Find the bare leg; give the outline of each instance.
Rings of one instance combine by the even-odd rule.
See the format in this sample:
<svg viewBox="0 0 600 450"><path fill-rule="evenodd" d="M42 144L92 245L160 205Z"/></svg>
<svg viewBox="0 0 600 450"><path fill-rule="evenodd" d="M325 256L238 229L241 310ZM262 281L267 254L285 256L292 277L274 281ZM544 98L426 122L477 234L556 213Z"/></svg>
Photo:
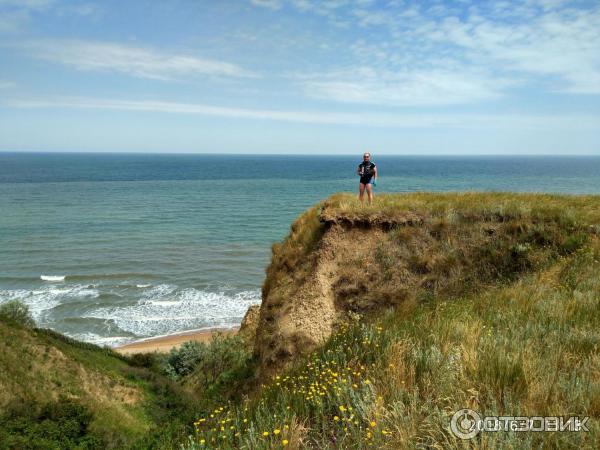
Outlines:
<svg viewBox="0 0 600 450"><path fill-rule="evenodd" d="M372 186L370 183L366 185L366 188L368 196L368 201L369 205L372 204L373 199L373 195Z"/></svg>
<svg viewBox="0 0 600 450"><path fill-rule="evenodd" d="M361 183L359 183L359 197L358 197L361 203L363 203L364 198L365 184Z"/></svg>

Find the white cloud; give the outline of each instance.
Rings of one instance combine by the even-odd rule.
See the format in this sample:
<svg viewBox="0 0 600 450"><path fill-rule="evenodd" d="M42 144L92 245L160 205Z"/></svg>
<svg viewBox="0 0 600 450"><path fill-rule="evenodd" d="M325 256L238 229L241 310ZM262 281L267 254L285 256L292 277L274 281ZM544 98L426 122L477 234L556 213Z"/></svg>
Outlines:
<svg viewBox="0 0 600 450"><path fill-rule="evenodd" d="M472 102L499 97L516 85L535 86L536 90L584 94L600 94L600 3L583 4L560 0L536 0L473 2L466 1L461 5L449 3L409 1L391 2L384 9L381 4L350 4L335 2L328 9L319 2L304 0L291 0L292 4L302 11L324 16L334 25L340 21L350 21L354 27L367 27L370 32L362 32L343 49L339 44L338 60L354 59L342 67L330 67L319 76L308 75L301 86L313 95L338 101L349 102L407 105L428 105ZM354 71L367 66L375 73L371 76L362 76Z"/></svg>
<svg viewBox="0 0 600 450"><path fill-rule="evenodd" d="M89 16L97 14L101 9L99 6L93 3L84 3L80 4L71 6L70 11L74 13L81 16Z"/></svg>
<svg viewBox="0 0 600 450"><path fill-rule="evenodd" d="M280 0L250 0L251 4L257 6L275 10L280 8L281 4Z"/></svg>
<svg viewBox="0 0 600 450"><path fill-rule="evenodd" d="M0 0L0 33L10 33L21 32L32 26L33 19L37 17L50 16L60 17L63 16L98 16L103 11L102 7L95 3L87 2L72 2L74 1L61 2L54 0Z"/></svg>
<svg viewBox="0 0 600 450"><path fill-rule="evenodd" d="M440 67L439 68L415 70L384 71L371 68L348 68L344 70L327 73L297 77L305 93L314 97L350 103L377 104L395 106L428 106L472 103L481 100L497 98L501 96L504 88L512 82L486 73L470 70L460 70Z"/></svg>
<svg viewBox="0 0 600 450"><path fill-rule="evenodd" d="M357 126L408 128L447 128L480 130L483 128L515 131L520 130L596 130L600 129L600 117L592 115L553 115L479 114L403 114L359 113L255 109L224 107L202 104L159 101L148 101L69 97L57 97L44 99L20 99L4 100L4 106L15 108L54 108L131 111L136 112L185 114L256 120L267 120L287 122Z"/></svg>
<svg viewBox="0 0 600 450"><path fill-rule="evenodd" d="M16 7L22 9L37 10L41 10L46 8L55 2L53 0L0 0L0 7Z"/></svg>
<svg viewBox="0 0 600 450"><path fill-rule="evenodd" d="M163 80L170 80L185 76L203 75L237 77L253 77L252 73L232 63L181 54L173 54L153 49L123 45L123 44L76 40L46 40L27 43L21 46L35 57L57 63L63 64L84 71L97 71L122 73L136 77Z"/></svg>
<svg viewBox="0 0 600 450"><path fill-rule="evenodd" d="M31 19L32 15L47 10L54 2L54 0L0 0L0 33L12 33L21 30Z"/></svg>
<svg viewBox="0 0 600 450"><path fill-rule="evenodd" d="M472 64L485 65L493 65L503 72L520 72L527 75L533 80L537 76L553 76L558 78L553 83L553 90L577 93L600 94L600 29L597 25L600 21L600 7L590 11L565 10L544 12L526 23L503 22L479 18L476 23L472 18L462 21L455 19L446 19L432 37L441 43L451 43L464 50ZM544 9L551 9L547 4Z"/></svg>
<svg viewBox="0 0 600 450"><path fill-rule="evenodd" d="M0 89L10 89L16 86L17 85L13 82L4 80L0 80Z"/></svg>

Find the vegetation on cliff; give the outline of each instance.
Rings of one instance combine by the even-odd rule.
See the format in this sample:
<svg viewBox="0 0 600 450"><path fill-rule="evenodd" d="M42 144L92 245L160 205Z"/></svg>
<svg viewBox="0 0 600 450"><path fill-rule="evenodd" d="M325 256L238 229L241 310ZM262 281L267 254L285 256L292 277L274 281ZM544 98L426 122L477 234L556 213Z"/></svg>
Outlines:
<svg viewBox="0 0 600 450"><path fill-rule="evenodd" d="M191 342L166 354L153 353L124 356L110 349L74 340L50 330L34 328L26 306L21 303L12 303L0 309L0 449L79 449L178 449L194 431L193 423L200 411L209 411L222 401L238 401L252 384L253 372L252 356L243 340L237 336L218 335L210 344Z"/></svg>
<svg viewBox="0 0 600 450"><path fill-rule="evenodd" d="M255 346L263 381L256 395L240 404L226 404L198 418L189 448L392 448L597 448L600 444L600 359L598 355L600 312L600 197L562 196L527 194L420 194L380 196L374 207L361 206L349 195L336 195L302 215L292 227L289 238L273 247L273 260L267 271ZM481 433L472 441L462 441L451 433L449 425L453 413L467 407L483 415L535 416L569 415L590 416L589 433ZM332 322L313 333L315 323L323 319ZM312 302L319 306L313 310L305 304Z"/></svg>
<svg viewBox="0 0 600 450"><path fill-rule="evenodd" d="M416 193L401 195L380 195L373 206L361 206L352 195L342 194L333 196L302 215L292 227L289 237L281 244L276 244L264 284L256 346L262 372L266 374L279 370L298 355L319 347L353 313L368 314L407 304L418 304L431 299L455 298L518 280L522 275L541 270L588 244L598 231L600 221L599 198L592 196L567 196L528 194L482 193L440 194Z"/></svg>

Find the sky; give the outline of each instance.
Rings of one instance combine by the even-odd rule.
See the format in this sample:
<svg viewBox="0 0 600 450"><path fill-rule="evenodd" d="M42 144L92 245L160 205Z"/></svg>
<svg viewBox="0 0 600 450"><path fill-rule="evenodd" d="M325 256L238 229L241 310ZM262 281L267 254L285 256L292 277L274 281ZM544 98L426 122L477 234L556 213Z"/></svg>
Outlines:
<svg viewBox="0 0 600 450"><path fill-rule="evenodd" d="M369 151L375 154L600 154L600 1L536 0L496 1L378 0L162 0L94 1L80 0L0 0L0 151L41 151L354 154Z"/></svg>

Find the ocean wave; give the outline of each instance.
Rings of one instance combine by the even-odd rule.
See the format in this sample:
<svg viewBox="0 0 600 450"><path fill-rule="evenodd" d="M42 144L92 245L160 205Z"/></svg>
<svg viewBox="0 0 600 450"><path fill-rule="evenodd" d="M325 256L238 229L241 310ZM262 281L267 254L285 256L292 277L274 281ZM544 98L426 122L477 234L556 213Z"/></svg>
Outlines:
<svg viewBox="0 0 600 450"><path fill-rule="evenodd" d="M142 299L146 299L150 300L159 298L163 298L172 294L177 288L177 286L166 284L158 284L160 285L153 286L147 290L142 293Z"/></svg>
<svg viewBox="0 0 600 450"><path fill-rule="evenodd" d="M260 302L260 289L240 291L230 287L214 287L207 289L183 288L167 283L134 288L130 291L120 291L111 286L100 284L62 284L48 283L38 288L24 289L0 290L0 302L17 299L23 301L29 308L38 326L50 327L75 338L101 345L117 345L119 338L121 343L135 339L158 336L189 330L216 327L228 328L239 324L249 306Z"/></svg>
<svg viewBox="0 0 600 450"><path fill-rule="evenodd" d="M100 346L105 346L114 347L128 343L134 340L131 336L102 336L95 333L88 332L84 333L71 333L65 334L74 339L94 344Z"/></svg>
<svg viewBox="0 0 600 450"><path fill-rule="evenodd" d="M47 311L54 308L67 300L86 298L97 298L99 295L99 291L89 285L76 285L68 286L62 285L58 287L55 285L47 285L49 286L31 290L25 289L0 290L0 303L12 300L20 300L28 306L35 320L40 321Z"/></svg>
<svg viewBox="0 0 600 450"><path fill-rule="evenodd" d="M65 279L65 275L41 275L40 278L41 280L46 281L64 281Z"/></svg>
<svg viewBox="0 0 600 450"><path fill-rule="evenodd" d="M71 281L102 280L106 280L133 279L142 279L144 280L157 278L154 274L147 273L129 272L122 273L109 273L87 274L80 274L68 275L66 278Z"/></svg>
<svg viewBox="0 0 600 450"><path fill-rule="evenodd" d="M210 327L231 327L239 324L249 306L260 302L260 290L244 291L239 292L231 291L224 291L212 292L191 288L179 289L171 285L160 285L149 289L136 304L113 307L100 307L83 316L98 319L111 319L120 329L140 337L163 335L186 330Z"/></svg>

